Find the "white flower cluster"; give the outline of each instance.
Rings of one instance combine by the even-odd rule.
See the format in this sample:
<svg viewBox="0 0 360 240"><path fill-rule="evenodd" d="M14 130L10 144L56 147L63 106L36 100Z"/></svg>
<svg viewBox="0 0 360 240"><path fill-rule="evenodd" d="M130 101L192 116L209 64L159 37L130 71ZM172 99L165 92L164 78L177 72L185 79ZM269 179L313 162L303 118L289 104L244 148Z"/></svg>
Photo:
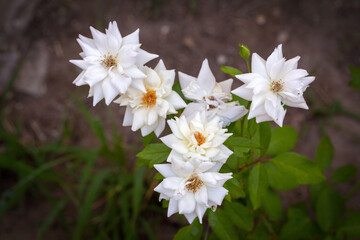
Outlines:
<svg viewBox="0 0 360 240"><path fill-rule="evenodd" d="M140 48L139 37L139 29L125 37L121 36L116 22L112 22L104 34L91 27L92 39L80 35L78 41L83 51L80 55L83 60L69 60L83 70L73 83L78 86L86 84L90 86L89 95L93 97L93 106L104 98L107 105L119 96L114 102L126 107L123 125L130 126L133 131L141 130L143 137L153 132L158 136L163 132L168 114L177 114L177 110L185 108L181 116L167 121L172 133L161 138L161 141L171 149L166 164L153 165L165 178L154 190L160 193L160 200L164 199L169 200L168 217L177 212L184 214L190 224L197 216L202 223L202 217L208 208L215 210L222 202L228 192L222 185L232 177L232 173L219 173L220 169L233 152L224 145L225 140L232 135L225 127L247 114L248 110L232 99L231 91L232 78L218 83L212 73L207 60L204 60L197 78L179 71L179 80L184 97L191 102L187 105L177 92L172 90L175 78L175 70L167 70L161 59L154 69L143 65L158 56L149 53ZM286 61L282 54L281 44L279 45L266 61L255 53L252 57L252 72L235 76L246 84L232 91L232 93L252 102L248 118L256 117L257 122L272 120L281 126L286 112L284 105L303 108L308 108L302 94L315 77L307 77L308 73L304 70L297 68L298 57Z"/></svg>
<svg viewBox="0 0 360 240"><path fill-rule="evenodd" d="M167 114L176 114L178 109L184 108L186 105L182 99L172 88L175 77L175 71L166 69L164 63L160 60L158 64L154 69L144 66L144 64L159 56L155 54L151 54L140 48L139 37L139 29L123 38L121 35L116 22L110 22L107 30L103 33L91 27L92 39L79 35L78 41L83 51L80 55L83 59L81 60L69 60L83 70L73 83L78 86L86 84L90 86L89 97L93 97L93 104L94 106L105 97L105 102L108 106L119 94L120 96L115 102L122 106L126 106L126 111L123 123L124 126L132 126L133 131L140 129L143 136L147 135L153 131L158 137L165 128L165 122Z"/></svg>

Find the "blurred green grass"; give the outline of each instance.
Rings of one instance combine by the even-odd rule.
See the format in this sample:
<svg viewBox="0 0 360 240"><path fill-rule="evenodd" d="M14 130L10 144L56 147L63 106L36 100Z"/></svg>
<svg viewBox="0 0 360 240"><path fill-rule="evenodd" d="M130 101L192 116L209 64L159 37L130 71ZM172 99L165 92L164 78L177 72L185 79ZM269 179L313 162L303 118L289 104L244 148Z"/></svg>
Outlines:
<svg viewBox="0 0 360 240"><path fill-rule="evenodd" d="M158 203L153 205L152 190L149 186L152 180L151 174L146 174L146 168L134 168L134 164L130 164L124 147L121 133L115 127L114 129L111 143L106 137L104 127L100 121L92 117L85 105L74 99L93 133L93 137L97 138L100 143L99 147L92 149L67 145L66 141L73 130L69 125L68 120L63 122L63 132L61 136L52 142L37 146L25 146L20 140L21 127L16 128L16 132L11 132L5 127L4 120L6 113L3 106L0 115L0 174L2 178L0 197L0 217L2 218L11 213L11 210L20 206L31 199L49 203L53 208L44 219L42 224L38 231L38 239L44 239L54 224L59 225L71 239L137 239L145 237L151 239L156 239L154 229L148 219L140 216L151 215L154 222L154 214L162 210ZM16 72L0 98L0 105L5 106L7 97L11 90L16 77ZM130 155L136 155L134 151ZM134 146L133 150L138 150ZM61 193L59 198L59 189Z"/></svg>

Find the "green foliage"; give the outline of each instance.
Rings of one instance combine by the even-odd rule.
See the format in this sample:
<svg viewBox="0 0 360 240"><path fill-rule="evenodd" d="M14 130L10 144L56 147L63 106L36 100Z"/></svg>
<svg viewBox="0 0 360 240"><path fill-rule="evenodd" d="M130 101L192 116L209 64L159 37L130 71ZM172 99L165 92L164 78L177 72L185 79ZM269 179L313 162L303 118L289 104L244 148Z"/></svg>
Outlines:
<svg viewBox="0 0 360 240"><path fill-rule="evenodd" d="M303 209L295 208L290 208L287 212L287 221L280 231L280 235L281 239L310 239L312 235L311 231L312 233L313 224L307 213L302 210Z"/></svg>
<svg viewBox="0 0 360 240"><path fill-rule="evenodd" d="M298 135L297 131L292 128L288 126L284 126L280 128L279 127L272 129L271 135L271 139L266 154L271 155L278 155L278 154L291 151L295 146L297 141Z"/></svg>
<svg viewBox="0 0 360 240"><path fill-rule="evenodd" d="M356 213L350 212L341 226L341 231L342 231L352 237L360 238L360 213Z"/></svg>
<svg viewBox="0 0 360 240"><path fill-rule="evenodd" d="M319 195L316 205L316 213L317 221L321 229L326 232L335 227L337 223L344 213L344 201L338 192L331 188L327 187L322 190L322 191Z"/></svg>
<svg viewBox="0 0 360 240"><path fill-rule="evenodd" d="M79 212L79 214L75 229L74 235L74 239L82 239L83 230L88 223L90 217L89 217L91 213L91 208L98 196L103 183L106 178L108 177L109 173L108 169L103 169L93 177L93 178L90 185L84 200L84 204L80 207Z"/></svg>
<svg viewBox="0 0 360 240"><path fill-rule="evenodd" d="M161 143L154 143L146 146L141 152L136 155L139 159L137 165L139 167L144 166L153 167L154 164L159 164L164 162L167 158L171 150L171 149L166 146L165 144Z"/></svg>
<svg viewBox="0 0 360 240"><path fill-rule="evenodd" d="M242 74L242 72L238 69L232 67L226 66L221 66L221 71L227 74L234 76Z"/></svg>
<svg viewBox="0 0 360 240"><path fill-rule="evenodd" d="M276 221L280 219L282 217L283 213L283 211L280 197L278 195L275 191L270 188L268 188L263 197L261 205L262 205L264 210L270 219L276 220Z"/></svg>
<svg viewBox="0 0 360 240"><path fill-rule="evenodd" d="M349 164L340 167L335 170L331 177L331 180L336 183L343 183L347 182L351 180L355 177L357 172L357 168L353 165Z"/></svg>
<svg viewBox="0 0 360 240"><path fill-rule="evenodd" d="M316 154L315 161L320 167L322 171L326 171L331 165L333 157L334 151L330 138L328 136L324 136L321 140L318 146Z"/></svg>
<svg viewBox="0 0 360 240"><path fill-rule="evenodd" d="M242 181L235 177L227 181L224 185L225 188L229 191L229 195L227 196L230 196L235 199L238 198L245 198L246 195L244 189L244 185Z"/></svg>
<svg viewBox="0 0 360 240"><path fill-rule="evenodd" d="M349 69L350 73L352 77L352 79L349 84L352 87L359 91L360 91L360 68L358 68L350 66Z"/></svg>
<svg viewBox="0 0 360 240"><path fill-rule="evenodd" d="M260 157L264 156L268 149L270 143L271 137L271 132L270 123L268 122L262 122L258 124L258 127L256 132L252 139L259 144L261 148L259 149L254 149L255 154L259 157Z"/></svg>
<svg viewBox="0 0 360 240"><path fill-rule="evenodd" d="M195 219L191 225L181 228L176 234L174 238L174 240L185 240L192 239L196 240L201 238L203 227L200 223L198 219Z"/></svg>
<svg viewBox="0 0 360 240"><path fill-rule="evenodd" d="M270 160L269 162L265 164L269 180L269 184L275 189L282 190L289 190L301 184L315 184L325 180L324 176L317 165L309 159L304 156L294 153L288 152L290 153L283 153Z"/></svg>
<svg viewBox="0 0 360 240"><path fill-rule="evenodd" d="M256 209L260 207L262 200L267 190L268 184L268 180L266 171L263 166L262 164L258 163L250 170L249 178L248 182L249 196L254 209Z"/></svg>
<svg viewBox="0 0 360 240"><path fill-rule="evenodd" d="M212 230L217 237L222 240L230 240L239 239L237 233L230 222L229 223L228 217L225 212L221 209L217 209L215 212L209 211L208 212L208 218L209 224Z"/></svg>
<svg viewBox="0 0 360 240"><path fill-rule="evenodd" d="M226 214L232 223L240 229L246 232L250 232L254 225L254 217L252 212L251 209L238 202L233 202L231 203L224 203L224 210Z"/></svg>

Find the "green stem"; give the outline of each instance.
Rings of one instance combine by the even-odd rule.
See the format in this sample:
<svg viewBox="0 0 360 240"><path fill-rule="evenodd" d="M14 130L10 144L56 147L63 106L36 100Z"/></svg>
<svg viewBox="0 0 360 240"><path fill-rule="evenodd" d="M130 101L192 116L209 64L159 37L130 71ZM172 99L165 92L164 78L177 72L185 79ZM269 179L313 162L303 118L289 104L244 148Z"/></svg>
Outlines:
<svg viewBox="0 0 360 240"><path fill-rule="evenodd" d="M248 113L242 118L241 122L242 120L241 125L241 136L244 136L244 123L247 118L248 114ZM249 109L251 104L251 101L248 101L247 106L246 104L246 109Z"/></svg>
<svg viewBox="0 0 360 240"><path fill-rule="evenodd" d="M251 69L249 59L246 59L246 62L249 74L251 71Z"/></svg>
<svg viewBox="0 0 360 240"><path fill-rule="evenodd" d="M355 113L348 110L342 107L341 107L339 111L342 114L359 122L360 122L360 116Z"/></svg>
<svg viewBox="0 0 360 240"><path fill-rule="evenodd" d="M270 161L272 159L266 159L260 158L248 164L246 164L240 167L239 170L240 171L244 169L253 165L256 165L258 163Z"/></svg>

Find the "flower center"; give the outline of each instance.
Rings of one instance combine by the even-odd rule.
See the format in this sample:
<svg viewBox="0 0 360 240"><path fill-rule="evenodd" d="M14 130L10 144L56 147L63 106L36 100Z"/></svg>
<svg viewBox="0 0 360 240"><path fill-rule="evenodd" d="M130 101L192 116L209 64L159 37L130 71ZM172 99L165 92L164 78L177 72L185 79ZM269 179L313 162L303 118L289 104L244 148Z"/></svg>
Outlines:
<svg viewBox="0 0 360 240"><path fill-rule="evenodd" d="M197 142L198 146L203 145L201 144L205 143L206 139L204 135L198 131L197 130L194 134L194 136Z"/></svg>
<svg viewBox="0 0 360 240"><path fill-rule="evenodd" d="M102 61L102 64L108 69L113 68L111 67L116 67L117 65L117 61L115 57L111 55L107 55Z"/></svg>
<svg viewBox="0 0 360 240"><path fill-rule="evenodd" d="M281 91L283 88L283 83L280 79L279 81L272 81L271 84L270 88L272 92L276 93Z"/></svg>
<svg viewBox="0 0 360 240"><path fill-rule="evenodd" d="M156 102L157 97L156 96L156 91L154 90L147 90L147 92L143 95L142 100L143 104L144 104L148 107L149 107L153 106Z"/></svg>
<svg viewBox="0 0 360 240"><path fill-rule="evenodd" d="M187 179L186 184L186 189L191 192L195 193L198 190L204 185L203 181L199 178L197 174L193 174Z"/></svg>

